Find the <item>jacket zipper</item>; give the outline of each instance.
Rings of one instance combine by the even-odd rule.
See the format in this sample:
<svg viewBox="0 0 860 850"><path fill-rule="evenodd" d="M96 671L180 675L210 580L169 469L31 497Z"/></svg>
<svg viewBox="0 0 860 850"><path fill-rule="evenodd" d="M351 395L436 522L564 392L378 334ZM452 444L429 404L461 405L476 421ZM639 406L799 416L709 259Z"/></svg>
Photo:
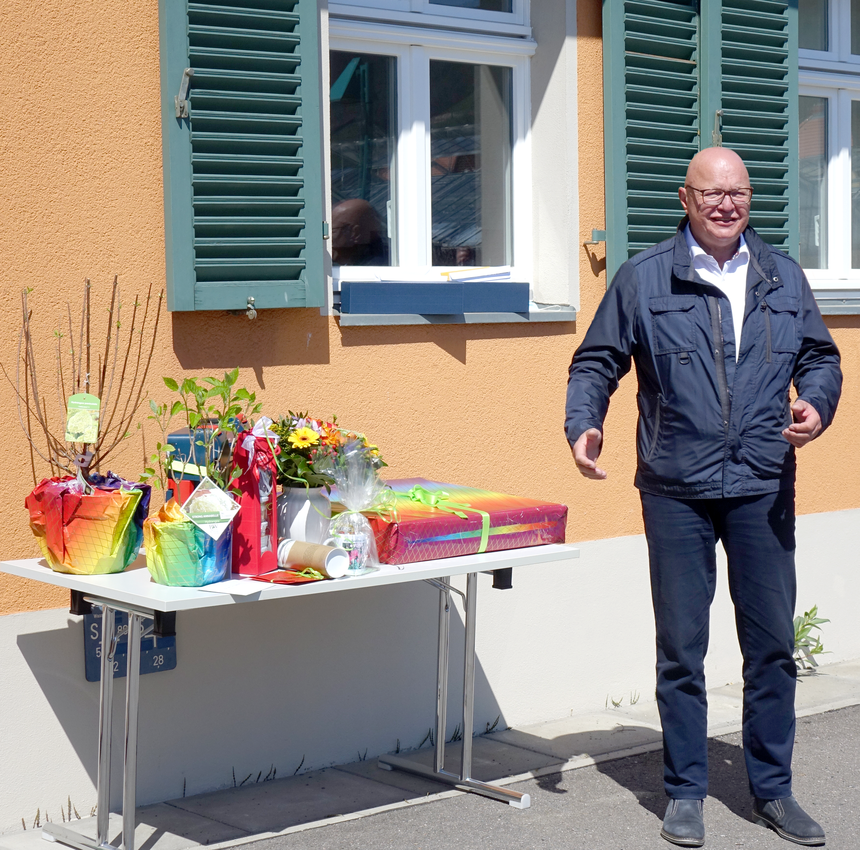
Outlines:
<svg viewBox="0 0 860 850"><path fill-rule="evenodd" d="M715 358L716 374L725 434L728 434L730 418L730 406L725 365L724 342L722 332L722 320L719 299L715 296L708 296L710 307Z"/></svg>
<svg viewBox="0 0 860 850"><path fill-rule="evenodd" d="M770 312L767 307L766 302L762 301L761 309L764 314L766 337L766 362L771 364L772 358L772 344Z"/></svg>

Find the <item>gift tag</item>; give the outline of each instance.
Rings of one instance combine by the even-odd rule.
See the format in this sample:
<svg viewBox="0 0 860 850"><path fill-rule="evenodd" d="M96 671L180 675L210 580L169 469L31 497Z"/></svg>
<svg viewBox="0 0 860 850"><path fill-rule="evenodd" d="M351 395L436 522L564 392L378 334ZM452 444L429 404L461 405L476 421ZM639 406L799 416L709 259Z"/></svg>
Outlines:
<svg viewBox="0 0 860 850"><path fill-rule="evenodd" d="M182 506L183 513L206 534L216 540L220 538L240 508L239 504L229 495L208 478L204 477Z"/></svg>
<svg viewBox="0 0 860 850"><path fill-rule="evenodd" d="M65 438L66 442L91 444L97 442L100 410L100 398L88 393L78 393L68 398Z"/></svg>

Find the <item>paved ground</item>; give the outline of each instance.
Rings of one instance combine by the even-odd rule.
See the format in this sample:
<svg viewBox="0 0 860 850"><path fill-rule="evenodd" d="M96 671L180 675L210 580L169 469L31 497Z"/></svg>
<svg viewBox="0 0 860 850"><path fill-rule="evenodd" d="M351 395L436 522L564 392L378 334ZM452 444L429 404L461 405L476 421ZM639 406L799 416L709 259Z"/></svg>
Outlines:
<svg viewBox="0 0 860 850"><path fill-rule="evenodd" d="M518 812L470 795L376 815L255 843L253 850L354 850L457 848L461 850L526 850L530 848L570 848L574 850L667 850L671 846L658 835L666 804L661 785L661 757L659 751L610 761L580 769L551 774L512 786L532 795L532 808ZM855 848L860 847L860 753L855 743L860 727L860 706L807 717L799 720L795 756L795 794L826 828L828 848ZM708 849L713 850L783 848L794 846L752 822L739 732L710 740L711 787L705 810Z"/></svg>
<svg viewBox="0 0 860 850"><path fill-rule="evenodd" d="M666 850L671 846L658 836L666 803L661 784L660 732L653 702L484 736L474 739L473 776L530 794L532 807L523 810L456 790L441 790L437 783L398 771L381 771L374 760L349 764L284 779L139 808L135 850L195 850L200 847L223 848L254 844L256 850L323 850L395 848L399 850L569 848L573 850ZM860 847L860 661L829 666L816 675L802 678L798 688L798 725L795 752L795 793L807 810L825 826L828 847L855 850ZM740 736L740 687L731 686L710 692L710 793L705 810L708 849L794 847L752 821ZM41 850L45 847L38 829L0 837L0 850ZM73 822L75 830L95 835L94 818ZM111 841L119 842L120 818L111 816ZM458 765L458 746L449 744L449 771ZM428 764L433 753L426 748L412 755Z"/></svg>

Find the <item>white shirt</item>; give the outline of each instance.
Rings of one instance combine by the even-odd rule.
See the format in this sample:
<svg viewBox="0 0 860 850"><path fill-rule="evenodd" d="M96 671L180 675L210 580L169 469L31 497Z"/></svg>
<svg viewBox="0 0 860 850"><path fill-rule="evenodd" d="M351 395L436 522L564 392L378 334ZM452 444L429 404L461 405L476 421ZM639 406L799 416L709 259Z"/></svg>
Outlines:
<svg viewBox="0 0 860 850"><path fill-rule="evenodd" d="M735 339L735 357L737 361L740 346L743 318L745 310L747 274L750 256L744 237L740 234L738 250L721 268L715 259L700 246L695 239L688 224L684 232L685 238L691 254L694 269L703 280L719 288L728 298L731 308Z"/></svg>

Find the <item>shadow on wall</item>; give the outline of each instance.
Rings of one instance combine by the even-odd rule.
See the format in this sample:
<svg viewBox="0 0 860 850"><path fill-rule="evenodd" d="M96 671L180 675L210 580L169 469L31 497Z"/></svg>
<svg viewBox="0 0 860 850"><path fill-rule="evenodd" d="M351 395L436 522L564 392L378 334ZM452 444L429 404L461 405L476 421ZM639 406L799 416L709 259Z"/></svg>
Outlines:
<svg viewBox="0 0 860 850"><path fill-rule="evenodd" d="M285 310L260 310L254 320L249 320L244 314L232 315L224 311L188 312L175 312L171 313L173 349L182 368L188 370L253 368L261 388L265 388L262 371L264 367L291 365L328 364L330 360L329 317L321 316L317 308Z"/></svg>
<svg viewBox="0 0 860 850"><path fill-rule="evenodd" d="M439 324L396 326L348 326L339 328L343 347L411 345L422 343L432 343L463 364L467 362L467 347L469 342L487 340L529 339L576 335L576 321L570 322L536 322L532 324L519 323L477 324Z"/></svg>
<svg viewBox="0 0 860 850"><path fill-rule="evenodd" d="M275 771L278 780L302 771L373 758L385 752L418 747L435 721L435 692L438 592L420 583L179 612L177 618L177 669L140 677L138 795L139 805L231 787L234 781ZM69 627L18 636L17 643L32 676L94 785L97 777L98 684L84 681L82 620L69 620ZM461 721L463 621L455 605L451 622L448 738ZM124 680L115 680L111 807L120 806L125 692ZM475 730L482 733L502 712L479 662L475 672ZM33 810L40 803L40 770L50 770L62 780L63 765L40 765L38 753L21 753L22 764L6 763L3 768L33 786ZM46 719L35 711L24 733L36 740Z"/></svg>

